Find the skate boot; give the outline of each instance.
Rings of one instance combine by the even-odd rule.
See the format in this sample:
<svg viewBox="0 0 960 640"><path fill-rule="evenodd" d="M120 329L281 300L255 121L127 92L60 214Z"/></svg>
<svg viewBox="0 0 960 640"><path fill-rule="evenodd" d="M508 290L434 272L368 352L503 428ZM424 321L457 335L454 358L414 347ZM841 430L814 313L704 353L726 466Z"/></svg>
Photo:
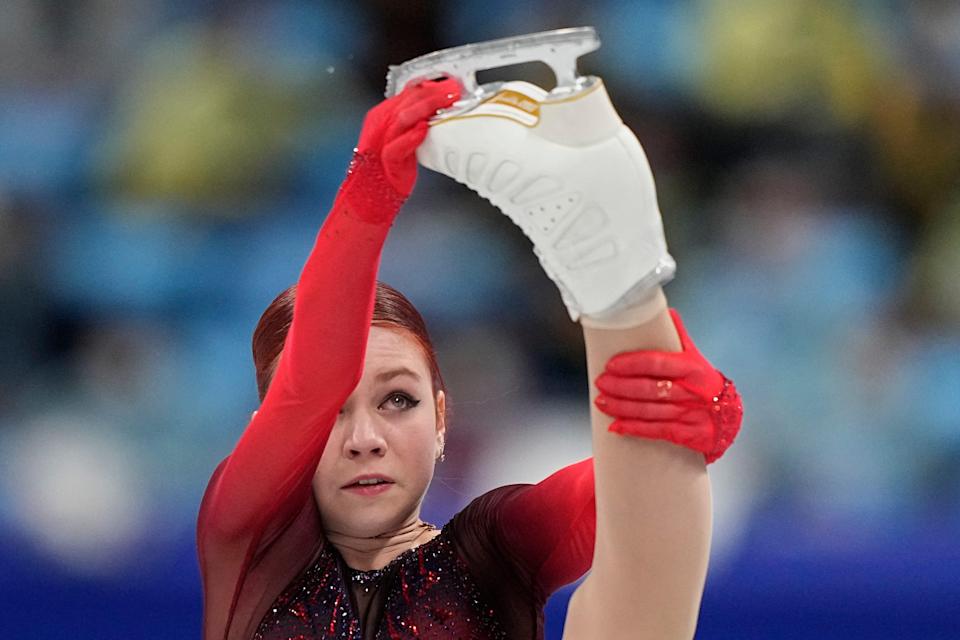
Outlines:
<svg viewBox="0 0 960 640"><path fill-rule="evenodd" d="M417 151L420 164L463 183L498 207L527 235L547 275L556 283L573 321L584 315L594 318L608 317L647 298L656 287L672 278L676 264L667 249L651 171L640 143L614 110L601 79L576 75L576 57L600 47L593 28L578 28L522 36L439 51L391 68L387 92L390 96L412 80L445 75L455 77L464 85L463 99L434 118L426 140ZM523 80L476 85L475 71L540 59L553 68L559 84L550 92Z"/></svg>

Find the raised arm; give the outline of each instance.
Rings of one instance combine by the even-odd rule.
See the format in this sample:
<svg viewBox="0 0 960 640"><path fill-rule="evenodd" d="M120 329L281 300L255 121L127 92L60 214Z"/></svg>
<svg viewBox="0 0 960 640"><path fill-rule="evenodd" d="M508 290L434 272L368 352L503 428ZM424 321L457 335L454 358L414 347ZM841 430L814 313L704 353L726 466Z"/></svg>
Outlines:
<svg viewBox="0 0 960 640"><path fill-rule="evenodd" d="M260 535L268 522L292 517L310 488L310 479L321 456L338 411L360 378L372 307L381 250L392 221L414 184L416 168L414 152L426 134L428 117L452 103L459 91L454 80L420 84L378 105L367 115L353 162L298 281L293 320L271 384L259 410L245 430L231 455L218 468L203 499L198 525L198 537L228 539Z"/></svg>

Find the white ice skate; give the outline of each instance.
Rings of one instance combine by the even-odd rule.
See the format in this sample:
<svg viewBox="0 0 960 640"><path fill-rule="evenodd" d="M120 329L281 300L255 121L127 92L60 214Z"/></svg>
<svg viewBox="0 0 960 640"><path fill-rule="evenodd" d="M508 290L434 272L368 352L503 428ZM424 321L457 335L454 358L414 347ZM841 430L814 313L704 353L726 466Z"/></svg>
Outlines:
<svg viewBox="0 0 960 640"><path fill-rule="evenodd" d="M600 47L595 31L588 27L521 36L438 51L390 68L386 95L396 94L411 80L448 75L458 78L464 87L464 98L433 119L428 137L418 151L419 163L465 184L499 208L525 232L547 274L556 282L573 320L584 314L601 319L636 303L674 275L675 263L667 250L652 174L640 143L615 112L600 78L576 74L576 58ZM476 85L475 71L540 59L553 68L559 85L549 92L523 80Z"/></svg>

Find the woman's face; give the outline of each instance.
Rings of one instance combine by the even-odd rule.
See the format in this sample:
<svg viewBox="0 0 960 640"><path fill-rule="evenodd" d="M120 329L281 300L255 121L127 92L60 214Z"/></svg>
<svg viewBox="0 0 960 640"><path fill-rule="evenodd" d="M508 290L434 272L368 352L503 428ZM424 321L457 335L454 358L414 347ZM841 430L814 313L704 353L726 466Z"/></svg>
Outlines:
<svg viewBox="0 0 960 640"><path fill-rule="evenodd" d="M442 390L434 397L430 372L425 355L413 337L403 330L373 326L370 331L361 381L342 407L313 479L313 490L326 530L359 537L368 537L396 529L419 515L420 506L433 475L435 461L443 441L445 399ZM363 486L355 483L360 476L382 479L387 483Z"/></svg>

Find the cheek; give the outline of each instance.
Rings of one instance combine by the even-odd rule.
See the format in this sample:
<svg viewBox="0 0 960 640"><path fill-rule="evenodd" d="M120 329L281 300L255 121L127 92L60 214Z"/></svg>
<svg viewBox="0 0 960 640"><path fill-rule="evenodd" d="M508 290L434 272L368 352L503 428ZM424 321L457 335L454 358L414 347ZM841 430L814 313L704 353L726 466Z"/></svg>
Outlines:
<svg viewBox="0 0 960 640"><path fill-rule="evenodd" d="M398 431L394 440L394 445L399 456L411 462L416 462L420 468L427 467L432 463L435 453L436 425L432 414L420 417L415 424L409 424L403 429Z"/></svg>

